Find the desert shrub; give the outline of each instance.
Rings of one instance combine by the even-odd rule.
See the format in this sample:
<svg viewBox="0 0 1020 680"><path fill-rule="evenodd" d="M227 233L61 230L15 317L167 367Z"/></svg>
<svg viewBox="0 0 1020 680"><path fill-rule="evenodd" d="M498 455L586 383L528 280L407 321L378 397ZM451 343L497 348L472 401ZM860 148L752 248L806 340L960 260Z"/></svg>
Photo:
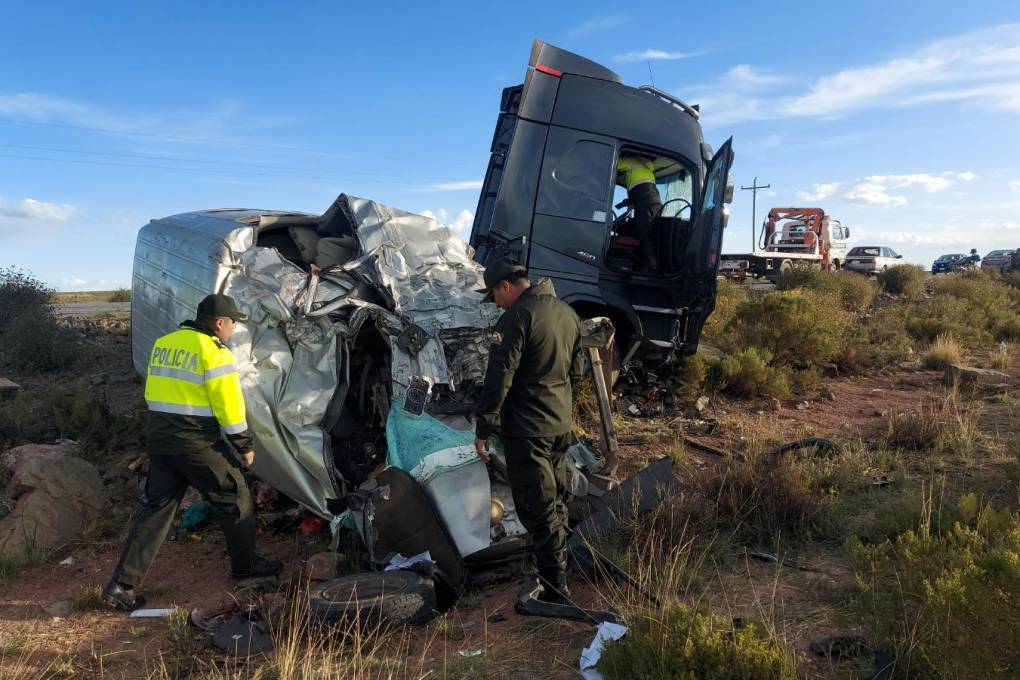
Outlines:
<svg viewBox="0 0 1020 680"><path fill-rule="evenodd" d="M727 328L735 347L746 348L754 347L769 351L775 363L802 366L827 362L838 352L852 320L850 315L843 310L832 294L808 290L769 293L758 300L749 300L739 305Z"/></svg>
<svg viewBox="0 0 1020 680"><path fill-rule="evenodd" d="M852 373L856 373L905 360L912 354L915 341L907 332L905 326L905 312L901 304L884 308L874 313L862 324L852 327L845 338L844 343L834 360L840 370Z"/></svg>
<svg viewBox="0 0 1020 680"><path fill-rule="evenodd" d="M935 522L931 503L922 513L922 525L880 545L868 546L853 541L850 547L861 595L857 605L865 619L871 621L878 641L896 649L895 677L954 678L1013 678L1020 663L1020 613L1015 594L1020 591L1020 519L1014 514L981 505L973 494L961 497L951 513L954 522Z"/></svg>
<svg viewBox="0 0 1020 680"><path fill-rule="evenodd" d="M44 283L35 278L30 274L15 267L0 268L0 332L4 331L14 318L27 311L37 309L48 309L49 300L52 292Z"/></svg>
<svg viewBox="0 0 1020 680"><path fill-rule="evenodd" d="M1002 275L1001 279L1004 284L1016 289L1020 289L1020 271L1011 271Z"/></svg>
<svg viewBox="0 0 1020 680"><path fill-rule="evenodd" d="M824 377L821 371L817 367L811 366L804 369L791 371L789 375L791 387L794 393L801 395L812 395L818 392L823 382Z"/></svg>
<svg viewBox="0 0 1020 680"><path fill-rule="evenodd" d="M682 359L680 371L680 378L681 384L677 395L681 400L691 401L700 396L703 391L705 383L709 373L709 365L701 354L694 354Z"/></svg>
<svg viewBox="0 0 1020 680"><path fill-rule="evenodd" d="M720 389L734 396L747 398L764 397L787 397L790 393L788 369L771 365L772 357L771 352L753 347L738 350L727 356L718 365L715 380Z"/></svg>
<svg viewBox="0 0 1020 680"><path fill-rule="evenodd" d="M718 285L714 309L707 319L703 328L702 337L709 342L721 346L725 344L726 327L739 305L747 299L746 290L738 284L728 280L721 280Z"/></svg>
<svg viewBox="0 0 1020 680"><path fill-rule="evenodd" d="M14 364L44 371L53 371L66 369L72 367L78 359L78 340L70 330L59 323L44 304L26 309L7 324L1 340L7 359Z"/></svg>
<svg viewBox="0 0 1020 680"><path fill-rule="evenodd" d="M891 415L886 418L885 443L888 447L950 455L968 458L975 452L981 439L978 429L978 420L974 405L964 404L955 392L949 392L945 396L929 398L917 411Z"/></svg>
<svg viewBox="0 0 1020 680"><path fill-rule="evenodd" d="M962 359L962 351L959 345L951 335L946 334L937 336L922 356L922 363L927 369L945 370L950 364L959 364Z"/></svg>
<svg viewBox="0 0 1020 680"><path fill-rule="evenodd" d="M661 610L649 611L630 617L628 634L623 638L607 644L598 668L608 678L643 680L684 680L698 678L723 678L733 680L791 680L796 677L793 661L788 651L759 624L752 622L736 627L732 620L713 614L700 612L682 604L674 604Z"/></svg>
<svg viewBox="0 0 1020 680"><path fill-rule="evenodd" d="M115 290L110 294L109 299L110 302L130 302L131 298L131 289L121 287Z"/></svg>
<svg viewBox="0 0 1020 680"><path fill-rule="evenodd" d="M919 298L923 290L927 272L919 266L910 264L900 264L889 268L878 275L878 282L883 291L896 295L901 295L911 300Z"/></svg>
<svg viewBox="0 0 1020 680"><path fill-rule="evenodd" d="M844 309L851 312L862 312L870 306L877 293L877 286L868 278L848 272L831 273L809 268L796 268L783 273L776 282L779 290L809 289L834 294L839 300Z"/></svg>
<svg viewBox="0 0 1020 680"><path fill-rule="evenodd" d="M992 305L975 304L967 300L947 295L938 295L920 302L906 310L905 321L907 331L914 338L932 343L938 335L951 335L966 348L986 346L997 340L1015 340L1020 329L1020 317L1009 308Z"/></svg>

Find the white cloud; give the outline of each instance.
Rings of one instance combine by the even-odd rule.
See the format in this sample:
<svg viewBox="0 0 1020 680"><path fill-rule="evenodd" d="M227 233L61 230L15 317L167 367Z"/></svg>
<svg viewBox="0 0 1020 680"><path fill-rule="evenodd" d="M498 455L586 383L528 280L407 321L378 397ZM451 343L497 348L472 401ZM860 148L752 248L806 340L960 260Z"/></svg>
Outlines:
<svg viewBox="0 0 1020 680"><path fill-rule="evenodd" d="M469 181L461 181L437 184L433 185L432 188L445 191L472 190L478 190L482 188L483 182L479 180L471 180Z"/></svg>
<svg viewBox="0 0 1020 680"><path fill-rule="evenodd" d="M468 239L473 222L473 213L467 209L463 209L451 219L450 213L445 209L439 209L434 212L430 210L424 210L420 211L421 215L434 219L439 223L450 227L466 240Z"/></svg>
<svg viewBox="0 0 1020 680"><path fill-rule="evenodd" d="M691 58L704 55L708 53L707 51L684 52L671 52L655 49L647 49L639 52L634 51L615 55L614 60L619 63L630 63L657 60L679 60Z"/></svg>
<svg viewBox="0 0 1020 680"><path fill-rule="evenodd" d="M74 288L80 288L87 285L88 281L79 277L72 277L68 278L61 279L61 289Z"/></svg>
<svg viewBox="0 0 1020 680"><path fill-rule="evenodd" d="M908 200L905 195L889 193L891 190L902 189L917 185L931 193L942 191L960 181L970 181L974 179L974 173L969 171L959 172L948 171L937 175L923 173L900 175L877 175L865 177L857 181L842 197L847 201L860 204L895 207L907 204Z"/></svg>
<svg viewBox="0 0 1020 680"><path fill-rule="evenodd" d="M588 20L577 26L572 28L565 33L566 37L571 38L577 38L604 31L613 29L625 23L626 19L621 16L615 15L598 18Z"/></svg>
<svg viewBox="0 0 1020 680"><path fill-rule="evenodd" d="M1014 181L1010 181L1008 184L1009 188L1015 191L1016 191L1020 192L1020 180L1016 180Z"/></svg>
<svg viewBox="0 0 1020 680"><path fill-rule="evenodd" d="M798 199L806 201L818 201L823 200L831 196L837 192L841 185L838 181L831 183L817 183L813 184L814 188L814 193L804 192L798 192Z"/></svg>
<svg viewBox="0 0 1020 680"><path fill-rule="evenodd" d="M0 199L0 217L4 217L16 219L52 222L64 222L73 218L80 212L71 204L58 204L39 201L31 198L26 198L17 202L7 202Z"/></svg>
<svg viewBox="0 0 1020 680"><path fill-rule="evenodd" d="M872 108L904 107L937 102L959 102L982 108L1020 112L1020 24L1007 24L970 32L934 42L882 62L845 68L819 77L805 86L783 90L779 86L791 79L774 75L764 80L748 65L735 66L715 83L690 90L685 97L701 103L705 121L715 126L738 122L799 117L836 117Z"/></svg>

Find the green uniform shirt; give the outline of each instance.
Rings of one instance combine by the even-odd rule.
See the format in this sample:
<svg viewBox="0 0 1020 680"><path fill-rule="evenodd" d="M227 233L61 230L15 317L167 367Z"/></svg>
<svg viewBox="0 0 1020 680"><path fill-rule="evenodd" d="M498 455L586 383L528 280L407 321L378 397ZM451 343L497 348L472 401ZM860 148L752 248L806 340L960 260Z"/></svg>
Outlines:
<svg viewBox="0 0 1020 680"><path fill-rule="evenodd" d="M573 309L556 297L552 283L544 278L523 292L518 299L500 318L495 331L501 335L500 343L491 349L484 383L477 407L476 436L486 438L497 432L504 436L519 437L550 437L566 434L572 430L572 385L583 373L580 322Z"/></svg>

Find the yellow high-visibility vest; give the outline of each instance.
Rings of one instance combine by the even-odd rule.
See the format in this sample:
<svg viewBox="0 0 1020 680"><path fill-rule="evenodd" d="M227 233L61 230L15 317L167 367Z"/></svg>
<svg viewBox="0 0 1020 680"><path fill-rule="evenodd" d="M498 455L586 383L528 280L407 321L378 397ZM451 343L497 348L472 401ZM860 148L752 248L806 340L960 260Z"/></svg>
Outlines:
<svg viewBox="0 0 1020 680"><path fill-rule="evenodd" d="M192 416L215 417L224 434L238 434L247 430L245 405L234 357L231 351L215 337L191 328L183 328L157 339L150 356L145 387L145 397L149 411Z"/></svg>
<svg viewBox="0 0 1020 680"><path fill-rule="evenodd" d="M626 188L628 192L636 186L646 183L654 183L655 179L653 162L645 158L636 156L621 156L617 165L617 172L623 175L622 183Z"/></svg>

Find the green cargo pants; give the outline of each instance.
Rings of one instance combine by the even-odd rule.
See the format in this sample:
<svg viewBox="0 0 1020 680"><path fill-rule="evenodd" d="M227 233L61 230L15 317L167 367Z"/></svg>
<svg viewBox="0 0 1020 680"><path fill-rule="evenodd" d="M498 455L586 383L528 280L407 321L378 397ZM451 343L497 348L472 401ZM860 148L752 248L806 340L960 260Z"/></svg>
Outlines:
<svg viewBox="0 0 1020 680"><path fill-rule="evenodd" d="M244 572L250 569L256 553L256 525L251 498L244 478L237 464L229 454L213 445L203 447L197 443L195 447L172 454L150 454L150 470L140 508L134 515L124 542L120 560L114 572L113 579L126 587L137 587L141 584L170 528L179 504L189 486L193 486L210 506L210 514L224 532L233 572Z"/></svg>
<svg viewBox="0 0 1020 680"><path fill-rule="evenodd" d="M570 434L551 437L504 437L507 459L507 469L515 506L519 518L532 537L534 557L539 577L558 589L564 585L567 565L566 544L569 535L568 514L566 505L567 483L566 452L570 443Z"/></svg>

